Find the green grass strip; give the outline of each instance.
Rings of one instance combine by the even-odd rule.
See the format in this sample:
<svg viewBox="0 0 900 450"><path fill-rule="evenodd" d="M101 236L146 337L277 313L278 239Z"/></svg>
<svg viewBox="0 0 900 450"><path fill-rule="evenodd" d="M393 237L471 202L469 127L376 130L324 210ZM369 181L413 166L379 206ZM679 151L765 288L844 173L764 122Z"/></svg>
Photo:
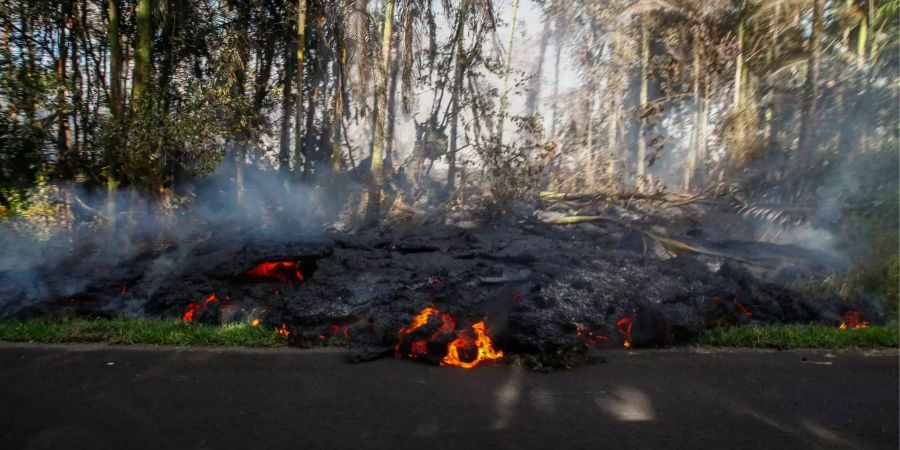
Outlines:
<svg viewBox="0 0 900 450"><path fill-rule="evenodd" d="M900 346L900 329L896 326L872 326L865 328L842 330L836 327L821 325L771 325L762 327L741 326L711 330L699 337L698 344L702 346L756 348L786 349L825 348L829 349L848 348L895 348Z"/></svg>
<svg viewBox="0 0 900 450"><path fill-rule="evenodd" d="M276 333L272 328L263 326L254 327L246 323L240 323L218 326L199 324L189 324L176 320L148 319L98 319L94 320L80 319L62 320L0 321L0 341L51 343L102 343L120 345L139 344L184 346L189 345L266 347L283 346L287 344L287 338Z"/></svg>

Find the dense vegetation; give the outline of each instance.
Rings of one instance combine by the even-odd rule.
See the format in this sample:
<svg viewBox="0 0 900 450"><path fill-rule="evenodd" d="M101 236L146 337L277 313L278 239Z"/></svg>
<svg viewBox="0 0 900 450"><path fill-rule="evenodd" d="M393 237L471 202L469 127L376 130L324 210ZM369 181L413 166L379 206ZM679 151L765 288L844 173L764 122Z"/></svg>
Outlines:
<svg viewBox="0 0 900 450"><path fill-rule="evenodd" d="M898 279L898 0L552 0L462 1L398 0L106 0L4 1L0 5L0 214L26 232L45 232L47 227L110 226L146 203L123 200L141 198L167 209L188 208L196 185L214 173L223 180L228 201L241 204L260 172L279 180L280 197L311 196L321 200L316 213L363 212L357 220L373 225L391 214L430 206L447 211L465 205L496 213L529 201L541 190L655 193L669 191L708 195L727 193L754 207L740 209L773 226L757 228L758 238L775 240L785 230L826 230L836 236L834 244L857 268L832 286L845 295L878 294L896 306ZM521 19L527 9L542 17Z"/></svg>

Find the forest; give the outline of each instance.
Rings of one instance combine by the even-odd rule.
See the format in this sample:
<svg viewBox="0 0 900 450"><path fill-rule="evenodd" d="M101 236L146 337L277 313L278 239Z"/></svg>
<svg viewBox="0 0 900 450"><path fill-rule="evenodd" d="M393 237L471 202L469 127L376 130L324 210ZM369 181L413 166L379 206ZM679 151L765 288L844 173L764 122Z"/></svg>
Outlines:
<svg viewBox="0 0 900 450"><path fill-rule="evenodd" d="M281 236L280 251L223 244L214 247L240 261L228 270L244 274L242 263L276 253L295 252L302 261L316 261L319 278L340 276L321 261L333 250L298 248L291 239L335 233L343 251L366 248L359 270L392 259L379 239L392 239L395 256L441 251L458 259L533 264L538 274L518 277L529 265L478 274L484 284L515 284L531 276L552 281L565 275L540 267L541 256L501 255L537 233L593 233L612 250L593 253L561 243L533 248L567 256L566 265L611 255L594 271L613 270L621 248L664 262L634 262L654 280L665 278L669 266L700 272L678 254L746 265L758 275L803 295L864 303L870 316L896 315L900 280L898 118L900 1L891 0L5 0L0 5L0 236L2 260L0 290L25 310L40 299L98 295L96 282L22 288L21 268L45 267L48 259L101 269L127 259L132 272L115 275L136 284L147 252L157 257L208 232L231 236ZM158 279L147 293L143 313L182 316L186 299L158 290ZM473 228L504 243L460 251L463 240L442 227ZM630 344L631 322L615 313L603 319ZM740 281L740 290L779 302L788 297ZM289 310L273 325L303 323L309 312ZM740 320L751 317L753 301L728 303ZM552 282L537 282L527 293L554 296ZM393 275L434 268L411 259ZM723 281L703 278L710 303ZM211 292L210 282L193 286L196 303ZM201 264L202 254L181 249L193 255L174 264ZM87 244L118 248L85 256ZM349 307L326 316L344 321L353 312ZM118 295L119 280L100 283ZM623 288L608 279L601 290ZM522 336L506 347L526 346Z"/></svg>

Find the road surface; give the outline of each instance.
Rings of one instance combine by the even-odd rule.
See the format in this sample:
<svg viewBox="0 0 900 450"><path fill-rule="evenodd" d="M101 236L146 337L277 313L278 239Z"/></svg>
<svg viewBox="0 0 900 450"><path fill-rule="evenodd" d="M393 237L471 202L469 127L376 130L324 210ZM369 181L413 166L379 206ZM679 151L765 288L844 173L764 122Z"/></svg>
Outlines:
<svg viewBox="0 0 900 450"><path fill-rule="evenodd" d="M198 349L4 344L0 346L0 449L204 449L239 448L293 449L424 448L472 449L535 448L634 449L641 448L726 449L829 448L898 449L898 356L896 352L783 352L674 350L606 353L606 362L579 366L573 370L546 374L508 365L482 366L469 370L388 359L357 365L348 364L342 351Z"/></svg>

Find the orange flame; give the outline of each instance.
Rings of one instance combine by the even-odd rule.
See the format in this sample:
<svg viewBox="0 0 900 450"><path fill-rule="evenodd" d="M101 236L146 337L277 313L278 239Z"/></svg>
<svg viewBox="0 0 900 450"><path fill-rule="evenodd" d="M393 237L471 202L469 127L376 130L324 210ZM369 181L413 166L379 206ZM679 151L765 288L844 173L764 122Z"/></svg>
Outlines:
<svg viewBox="0 0 900 450"><path fill-rule="evenodd" d="M634 320L634 316L626 316L616 321L616 329L624 338L623 347L629 350L632 346L632 342L631 333Z"/></svg>
<svg viewBox="0 0 900 450"><path fill-rule="evenodd" d="M203 312L202 311L209 303L219 301L215 293L211 293L203 302L197 303L192 303L188 305L187 309L183 315L182 320L187 323L191 323L194 319L195 314L199 314Z"/></svg>
<svg viewBox="0 0 900 450"><path fill-rule="evenodd" d="M848 329L855 329L866 328L870 326L870 322L862 320L862 316L860 312L856 311L849 310L842 313L844 321L840 324L839 329L843 330Z"/></svg>
<svg viewBox="0 0 900 450"><path fill-rule="evenodd" d="M260 319L257 318L252 320L251 325L253 327L258 327L260 323Z"/></svg>
<svg viewBox="0 0 900 450"><path fill-rule="evenodd" d="M477 337L473 341L469 336L461 335L448 345L448 354L442 359L441 364L446 365L456 366L468 369L476 366L483 361L500 359L504 356L504 352L494 349L490 338L486 333L483 319L471 327ZM467 362L460 360L459 354L459 350L473 347L474 345L477 349L477 353L474 360Z"/></svg>
<svg viewBox="0 0 900 450"><path fill-rule="evenodd" d="M277 333L286 337L289 337L291 333L290 332L287 328L285 323L282 323L280 328L276 327L275 326L275 330Z"/></svg>
<svg viewBox="0 0 900 450"><path fill-rule="evenodd" d="M303 282L304 278L300 268L299 263L292 261L279 261L275 262L266 262L260 263L245 273L250 276L262 278L269 278L277 280L283 283L294 282L292 281Z"/></svg>

